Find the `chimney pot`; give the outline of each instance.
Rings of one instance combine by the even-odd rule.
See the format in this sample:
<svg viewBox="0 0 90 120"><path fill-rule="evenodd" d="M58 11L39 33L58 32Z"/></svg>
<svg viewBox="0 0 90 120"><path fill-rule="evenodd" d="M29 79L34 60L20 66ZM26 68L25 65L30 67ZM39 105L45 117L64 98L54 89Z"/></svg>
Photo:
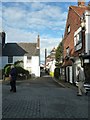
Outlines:
<svg viewBox="0 0 90 120"><path fill-rule="evenodd" d="M37 41L37 49L40 49L40 36L38 34Z"/></svg>
<svg viewBox="0 0 90 120"><path fill-rule="evenodd" d="M81 7L85 6L85 0L78 0L78 6Z"/></svg>

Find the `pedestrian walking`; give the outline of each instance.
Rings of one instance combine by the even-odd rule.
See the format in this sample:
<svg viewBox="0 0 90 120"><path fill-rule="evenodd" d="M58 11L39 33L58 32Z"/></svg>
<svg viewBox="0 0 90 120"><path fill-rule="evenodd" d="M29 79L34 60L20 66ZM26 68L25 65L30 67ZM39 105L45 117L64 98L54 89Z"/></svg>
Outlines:
<svg viewBox="0 0 90 120"><path fill-rule="evenodd" d="M77 68L78 72L77 76L78 88L78 94L76 95L81 96L82 96L82 95L84 92L86 96L87 94L87 92L85 88L84 89L85 76L84 72L82 67L78 66Z"/></svg>
<svg viewBox="0 0 90 120"><path fill-rule="evenodd" d="M10 91L16 92L16 82L17 74L16 69L13 64L12 66L11 64L11 70L9 75L10 79L10 84L11 88Z"/></svg>

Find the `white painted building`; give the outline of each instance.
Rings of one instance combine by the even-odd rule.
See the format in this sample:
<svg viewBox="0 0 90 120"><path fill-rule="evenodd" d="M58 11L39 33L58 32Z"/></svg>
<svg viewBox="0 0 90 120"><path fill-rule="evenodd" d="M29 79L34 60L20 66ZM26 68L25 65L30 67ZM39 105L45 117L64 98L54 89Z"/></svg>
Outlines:
<svg viewBox="0 0 90 120"><path fill-rule="evenodd" d="M3 54L2 61L2 67L3 69L5 65L8 64L12 64L17 61L23 61L23 68L29 71L31 75L33 74L34 76L39 77L40 77L40 45L39 47L40 43L39 44L40 40L39 36L38 35L37 42L38 43L5 43L2 53Z"/></svg>
<svg viewBox="0 0 90 120"><path fill-rule="evenodd" d="M54 75L54 71L56 67L55 65L56 61L55 58L56 48L54 47L51 51L49 56L47 57L46 62L46 68L51 76L53 77Z"/></svg>
<svg viewBox="0 0 90 120"><path fill-rule="evenodd" d="M84 13L84 17L83 15L84 19L84 22L82 27L84 27L85 35L85 51L84 56L82 52L82 55L81 53L82 57L85 57L89 55L90 57L90 11L87 11L87 9ZM82 66L82 64L80 58L81 57L76 57L75 59L74 68L76 69L75 72L76 70L75 77L77 74L77 66ZM74 37L76 34L77 36L79 32L80 33L83 29L81 27L75 32ZM84 59L83 64L85 63L89 63L89 59ZM80 43L77 50L82 48L82 43ZM74 43L75 45L75 42Z"/></svg>
<svg viewBox="0 0 90 120"><path fill-rule="evenodd" d="M90 54L90 11L85 11L85 54L86 52L89 56Z"/></svg>

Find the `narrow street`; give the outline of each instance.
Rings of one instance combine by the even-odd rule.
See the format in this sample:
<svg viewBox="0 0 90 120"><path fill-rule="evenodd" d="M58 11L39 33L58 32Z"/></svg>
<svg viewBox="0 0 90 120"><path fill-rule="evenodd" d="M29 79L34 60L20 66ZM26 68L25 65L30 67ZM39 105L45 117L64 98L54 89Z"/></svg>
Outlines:
<svg viewBox="0 0 90 120"><path fill-rule="evenodd" d="M2 117L5 118L88 118L88 96L83 95L82 97L77 96L77 91L73 89L64 87L61 86L54 81L53 80L50 76L47 75L42 77L33 79L34 80L23 80L22 82L18 81L17 82L17 92L15 93L10 92L9 89L10 88L9 84L3 84L3 89L2 106Z"/></svg>

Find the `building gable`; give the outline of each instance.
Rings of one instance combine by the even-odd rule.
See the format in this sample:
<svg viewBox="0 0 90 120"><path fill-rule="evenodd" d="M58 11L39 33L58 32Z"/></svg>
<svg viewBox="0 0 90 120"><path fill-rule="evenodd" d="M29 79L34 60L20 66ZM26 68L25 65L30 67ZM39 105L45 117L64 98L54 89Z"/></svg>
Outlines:
<svg viewBox="0 0 90 120"><path fill-rule="evenodd" d="M85 11L86 10L89 8L85 6L81 7L77 6L70 6L69 8L67 20L66 25L64 37L64 58L66 55L66 48L69 47L70 49L70 54L72 57L75 53L74 46L74 36L75 30L76 32L78 28L79 29L81 25L81 20L83 16L83 14Z"/></svg>
<svg viewBox="0 0 90 120"><path fill-rule="evenodd" d="M9 43L5 44L5 45L2 51L2 55L5 56L24 56L25 55L29 57L32 56L39 56L39 48L37 51L36 47L36 43Z"/></svg>
<svg viewBox="0 0 90 120"><path fill-rule="evenodd" d="M22 48L16 43L6 43L3 49L2 50L2 56L23 56L28 52L26 51Z"/></svg>

